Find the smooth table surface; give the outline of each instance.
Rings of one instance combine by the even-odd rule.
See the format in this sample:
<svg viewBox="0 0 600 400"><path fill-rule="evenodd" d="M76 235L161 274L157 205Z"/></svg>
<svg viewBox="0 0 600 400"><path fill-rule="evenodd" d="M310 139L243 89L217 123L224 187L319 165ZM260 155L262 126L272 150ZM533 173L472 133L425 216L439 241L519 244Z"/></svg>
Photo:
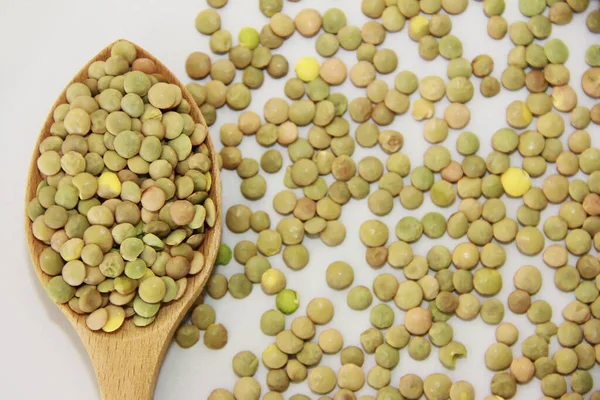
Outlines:
<svg viewBox="0 0 600 400"><path fill-rule="evenodd" d="M189 81L184 69L185 57L194 50L209 52L208 39L194 29L195 14L207 7L204 0L181 0L170 2L155 0L109 0L94 2L76 0L44 1L0 1L0 39L2 54L0 65L0 132L3 142L0 152L1 177L0 242L2 261L0 284L0 398L16 400L37 398L71 400L100 398L90 362L81 343L59 310L50 302L36 278L27 253L22 223L27 167L39 129L58 94L77 71L103 47L117 38L128 38L161 59L184 83ZM249 298L237 301L229 295L217 302L207 297L207 302L215 307L218 321L229 330L229 344L221 351L208 350L201 342L187 351L172 345L159 376L155 399L160 400L204 399L216 387L232 389L236 379L231 368L231 358L239 351L250 350L258 356L273 339L262 334L257 323L263 311L274 307L274 298L265 295L256 284ZM325 269L332 261L346 261L355 268L355 285L371 286L378 273L391 272L404 281L402 273L387 266L376 272L364 262L365 247L359 241L357 230L363 221L374 218L363 199L344 205L341 220L347 227L348 235L341 247L329 248L318 239L305 239L303 243L310 250L311 262L303 271L294 272L285 266L279 254L269 260L286 274L289 287L300 292L301 308L286 320L287 328L294 316L302 315L310 298L324 296L335 302L335 317L329 325L342 331L345 345L359 345L359 334L369 327L369 311L355 312L346 307L346 291L336 292L325 284ZM400 365L392 372L392 385L397 387L400 376L413 372L423 377L434 372L447 373L454 381L463 379L475 384L478 399L489 395L489 383L493 374L484 367L483 353L494 340L495 326L486 325L481 319L468 322L453 318L450 322L455 332L455 339L466 344L470 356L458 361L456 371L447 371L438 361L436 347L426 362L416 362L402 349ZM452 17L454 34L464 42L464 57L470 60L482 52L491 55L496 63L493 75L499 78L512 45L508 38L493 42L486 34L487 18L482 14L481 3L472 1L464 15ZM504 110L511 101L526 98L527 91L509 92L504 90L493 99L483 99L479 92L479 78L472 78L477 94L468 105L473 114L467 129L481 136L481 155L485 157L491 149L490 138L497 129L506 126ZM553 322L562 323L561 308L575 297L561 292L553 284L553 272L540 259L520 255L513 244L508 247L508 260L501 270L505 285L498 297L504 302L513 289L512 276L521 265L538 265L544 276L543 288L533 299L547 299L554 308ZM584 15L578 14L568 26L554 27L552 37L560 37L571 48L567 65L581 105L590 107L595 103L582 92L579 80L585 68L585 49L600 39L586 29ZM440 57L427 63L418 56L416 43L409 39L406 26L400 33L389 34L383 45L399 53L399 70L410 69L420 77L433 74L445 77L447 61ZM271 214L273 228L280 218L271 207L272 196L283 189L283 170L268 178L268 194L256 203L245 200L239 192L240 179L234 171L223 172L224 210L236 203L249 204L253 210L263 209ZM235 45L239 29L251 25L259 30L268 20L259 12L256 0L231 0L221 12L223 28L232 31ZM422 123L414 121L409 113L397 118L391 127L405 134L404 151L410 156L413 167L422 164L422 155L427 146L422 135ZM361 26L368 19L360 12L360 0L303 0L298 3L285 2L283 11L293 16L301 9L310 6L322 11L334 6L343 8L350 24ZM290 78L296 60L303 55L317 56L313 41L296 34L274 53L284 54L290 62ZM283 80L275 81L266 76L265 85L254 94L250 108L262 115L262 106L271 97L283 97ZM395 199L393 213L380 219L389 225L391 243L396 222L404 215L420 216L435 209L427 197L423 207L408 213ZM507 310L505 320L516 324L522 335L513 349L515 357L520 356L520 341L536 331L525 316L516 316ZM434 243L453 247L459 242L445 237L434 242L424 237L412 246L415 254L424 255ZM210 130L219 148L218 129L223 122L236 122L238 113L225 108L218 110L218 121ZM539 380L520 387L516 399L540 399ZM244 155L258 159L263 150L251 136L240 146ZM223 240L232 247L241 239L257 240L254 232L236 236L224 228ZM517 10L517 2L510 0L504 15L509 22L525 19ZM347 83L331 91L342 91L351 99L365 92ZM305 383L290 386L284 397L300 392L314 398ZM227 266L216 269L227 276L244 271L234 260ZM357 146L355 160L367 155L385 156L379 148L365 150ZM456 158L455 141L460 131L451 131L445 144ZM336 54L349 66L356 62L355 54L341 50ZM339 355L323 356L323 364L339 369ZM257 376L266 393L266 367L260 366ZM588 129L597 148L600 128L592 124ZM508 201L508 214L515 218L519 201ZM548 207L542 214L542 220L557 213L557 207ZM436 103L436 116L441 117L447 101ZM459 201L449 208L439 211L448 216L458 208ZM600 366L593 369L597 389L600 385ZM365 372L375 364L373 356L366 357ZM378 77L393 85L395 73ZM278 147L284 157L284 165L290 165L286 149ZM396 309L396 324L402 323L404 313ZM521 165L518 155L511 156L512 164ZM374 390L365 386L361 394L375 394ZM563 140L574 130L568 123ZM554 338L551 352L559 347ZM598 2L592 0L588 13ZM305 138L306 128L299 131ZM236 82L242 78L238 70ZM550 164L548 173L556 169ZM223 57L211 55L213 60Z"/></svg>

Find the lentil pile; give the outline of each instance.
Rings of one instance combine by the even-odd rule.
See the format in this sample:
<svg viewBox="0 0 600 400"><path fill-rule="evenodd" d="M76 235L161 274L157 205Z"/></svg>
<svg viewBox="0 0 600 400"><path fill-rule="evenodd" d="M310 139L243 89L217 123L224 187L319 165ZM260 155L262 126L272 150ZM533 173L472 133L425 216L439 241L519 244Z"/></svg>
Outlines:
<svg viewBox="0 0 600 400"><path fill-rule="evenodd" d="M600 11L588 0L514 0L522 19L508 22L503 16L508 0L366 0L343 3L360 9L369 21L356 27L339 7L320 12L307 7L293 15L286 14L284 0L258 0L258 6L266 18L263 27L243 27L237 36L222 25L219 11L228 1L213 2L195 18L196 29L208 38L211 55L197 50L187 57L185 68L193 82L186 85L211 126L216 123L218 110L225 105L239 112L237 121L223 121L219 126L221 167L239 177L241 195L248 201L230 206L226 213L225 252L244 268L227 279L221 267L215 269L205 292L213 299L248 297L256 283L273 301L273 308L264 311L257 327L273 341L258 355L244 349L233 358L232 367L239 380L229 387L213 390L209 400L356 399L502 400L516 397L520 386L536 380L545 399L600 399L593 372L600 360L600 150L592 146L592 134L600 123L600 102L589 108L580 104L577 93L581 87L588 103L600 97L600 44L576 53L552 32L554 26L567 24L581 12L590 32L600 33ZM347 235L357 235L364 246L365 260L339 261L314 267L313 280L323 276L331 290L345 292L348 309L369 314L370 325L356 338L327 325L335 318L334 302L324 296L303 300L295 290L294 273L306 267L313 256L302 242L319 238L326 247L343 247ZM453 18L469 7L478 7L487 21L487 34L494 40L511 41L505 70L498 70L502 62L482 53L470 60L463 57L462 39L452 33ZM478 89L484 100L507 90L521 95L505 107L505 126L488 127L492 150L487 156L480 151L480 135L467 130L471 117L470 102ZM388 33L408 31L422 61L445 64L447 76L419 76L418 71L403 70L393 42L385 39ZM215 310L204 303L193 311L191 324L182 325L180 345L190 347L206 329L204 342L211 348L221 348L227 334L214 346ZM496 329L483 360L468 360L472 338L454 336L453 320L471 321L479 318ZM484 365L494 373L487 391L477 394L473 385L438 372L466 363L474 369ZM420 165L412 165L403 144L418 132L402 132L402 120L419 121L424 140L429 143ZM319 58L304 55L292 66L279 49L292 34L310 39ZM283 94L270 93L261 115L248 109L255 91L268 79L284 79ZM373 216L350 229L340 222L345 204L362 200ZM537 294L553 274L556 288L573 298L559 310ZM427 360L435 349L440 366L423 377L402 367L402 356L418 361ZM507 248L515 245L525 261L507 275ZM572 76L566 65L569 57L583 57L588 65L581 76ZM521 332L504 317L521 315L533 325L531 332ZM270 174L281 173L286 190L267 194ZM367 268L378 270L374 281L355 280L355 271ZM254 140L264 149L260 153L242 154L240 143ZM348 81L363 94L349 99L339 86ZM355 63L347 66L337 55L354 51ZM275 213L255 206L267 195ZM373 148L374 154L357 159L356 148ZM453 249L435 242L445 236L457 242ZM400 220L389 221L394 206L404 209ZM293 384L306 381L311 393L299 393ZM514 288L506 301L497 297L503 287ZM423 255L414 251L419 240L429 242ZM259 368L266 368L266 382L254 378ZM455 140L458 159L449 151L448 138ZM323 359L340 356L337 369ZM391 381L394 368L402 369L399 381ZM281 254L284 265L274 265L274 256ZM436 211L415 213L424 204ZM235 243L237 233L253 237ZM443 98L450 104L440 111Z"/></svg>
<svg viewBox="0 0 600 400"><path fill-rule="evenodd" d="M28 203L27 212L34 237L45 245L39 257L39 267L50 278L45 290L54 302L68 305L75 314L86 315L86 326L93 331L115 332L129 317L135 326L144 327L153 323L161 307L182 297L187 289L187 277L198 274L204 267L204 255L198 251L204 240L206 230L215 225L216 213L215 205L210 197L212 160L205 141L208 131L205 125L195 122L190 115L190 105L183 97L179 86L166 82L166 78L158 73L154 61L139 57L134 46L125 40L114 44L106 61L96 61L89 66L86 80L71 84L66 91L66 102L56 107L49 136L40 143L37 167L43 179L37 187L37 195Z"/></svg>
<svg viewBox="0 0 600 400"><path fill-rule="evenodd" d="M600 45L593 44L579 53L569 48L552 28L570 23L579 13L591 33L600 34L600 12L590 0L365 0L343 3L360 9L369 21L357 27L339 7L320 12L310 7L288 16L284 0L257 0L266 23L261 27L242 27L235 37L222 23L219 13L228 0L211 0L195 19L196 30L207 37L211 54L199 51L189 54L184 67L192 82L186 85L210 126L223 106L239 112L237 120L219 124L220 167L239 177L239 188L246 202L230 206L225 215L226 242L248 231L254 239L221 245L216 264L226 266L233 259L244 271L226 275L216 267L205 289L210 299L246 299L257 285L274 302L255 325L273 341L258 355L244 349L233 357L232 368L239 379L229 387L213 390L209 400L354 399L502 400L516 397L521 386L535 380L545 399L600 399L599 383L594 381L600 358L600 154L591 141L600 121L600 104L584 106L600 98ZM116 330L129 314L140 327L152 322L162 302L176 299L186 275L196 273L204 266L196 251L204 228L214 223L214 211L206 194L211 182L203 128L190 122L180 93L156 77L147 62L138 60L123 43L105 64L90 69L90 80L69 89L68 104L58 108L51 136L43 145L38 165L45 178L29 208L36 237L49 244L39 264L52 278L47 290L53 299L89 316L90 329ZM347 235L357 235L364 246L365 260L335 261L312 272L333 290L343 292L351 312L368 313L370 323L356 339L328 325L335 319L334 301L323 296L302 300L293 273L306 268L312 256L303 242L320 239L324 246L342 248ZM466 60L461 39L453 33L453 18L469 7L480 8L491 39L510 43L506 68L484 52ZM174 337L180 347L191 347L203 337L204 346L216 350L227 346L228 334L211 305L200 300ZM501 109L507 124L490 128L492 151L486 155L480 151L480 135L467 130L476 89L486 99L508 90L521 96ZM388 34L407 32L422 60L446 65L446 77L406 70ZM482 360L468 359L472 338L454 336L453 321L479 320L496 328ZM476 394L473 384L448 377L459 363L485 367L494 373L487 391ZM419 121L427 148L419 165L412 165L403 145L417 132L402 132L402 120ZM304 56L291 66L280 49L292 35L310 39L319 58ZM374 217L349 230L340 220L345 204L362 200ZM283 91L261 104L262 114L246 110L266 79L285 79ZM553 274L556 289L573 297L558 310L537 294ZM437 353L439 368L423 376L402 368L401 354L419 362ZM525 261L509 276L506 272L509 246L515 246ZM269 175L281 172L286 190L268 194ZM566 67L570 57L584 57L587 67L579 77ZM259 154L242 154L239 145L252 139L265 149ZM533 329L522 333L505 316L526 317ZM364 268L378 270L373 282L358 281L354 272ZM503 15L507 6L517 5L522 18L509 22ZM362 95L349 99L339 86L349 81ZM336 54L355 52L355 63L347 66ZM275 214L254 205L268 196ZM404 210L399 221L388 221L394 205ZM445 236L458 242L453 249L435 242ZM306 382L311 393L297 393L292 384ZM353 157L357 146L374 152L360 159ZM419 240L431 243L423 255L414 251ZM505 302L497 296L507 285L513 289ZM261 367L268 371L264 383L254 377ZM448 150L449 139L455 140L458 158ZM339 356L337 371L324 361ZM400 379L392 382L392 370L402 369ZM281 255L285 265L272 265L275 255ZM437 210L418 214L421 205Z"/></svg>

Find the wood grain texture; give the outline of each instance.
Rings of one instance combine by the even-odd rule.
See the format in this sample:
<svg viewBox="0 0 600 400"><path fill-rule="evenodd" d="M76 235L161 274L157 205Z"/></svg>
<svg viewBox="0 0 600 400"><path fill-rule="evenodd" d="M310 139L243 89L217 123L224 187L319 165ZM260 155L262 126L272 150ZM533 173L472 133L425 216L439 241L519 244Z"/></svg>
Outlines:
<svg viewBox="0 0 600 400"><path fill-rule="evenodd" d="M130 320L126 320L122 328L114 333L92 332L85 325L85 316L75 314L67 304L57 305L71 323L84 344L92 361L104 400L148 400L152 399L160 367L175 330L201 292L208 279L216 257L221 238L222 205L221 200L221 184L217 159L217 153L209 134L205 141L211 153L213 183L209 194L216 207L216 221L214 227L208 230L204 241L199 250L205 255L205 265L202 271L193 277L188 277L188 289L182 298L161 308L154 323L147 327L136 327ZM43 139L49 136L52 123L54 110L57 106L66 102L66 91L67 85L52 108L39 135L31 160L26 191L25 206L35 197L37 185L43 180L37 168L36 161L39 156L39 145ZM158 60L145 50L134 44L137 50L137 58L144 57L155 61L157 72L166 77L167 81L181 87L183 96L189 103L191 107L190 115L196 123L207 124L190 94L176 77ZM31 223L25 211L25 233L31 259L39 279L44 286L51 278L41 270L39 263L39 255L46 245L39 241L33 236ZM95 61L108 59L113 42L84 66L69 84L86 80L89 65Z"/></svg>

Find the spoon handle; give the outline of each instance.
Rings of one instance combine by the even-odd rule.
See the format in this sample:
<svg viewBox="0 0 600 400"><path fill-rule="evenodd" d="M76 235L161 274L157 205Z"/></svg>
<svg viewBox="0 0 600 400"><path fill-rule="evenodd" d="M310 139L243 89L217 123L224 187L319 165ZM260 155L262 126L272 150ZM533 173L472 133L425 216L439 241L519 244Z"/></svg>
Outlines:
<svg viewBox="0 0 600 400"><path fill-rule="evenodd" d="M156 331L151 334L129 339L117 338L107 334L98 334L87 336L84 341L95 370L101 393L102 400L152 400L159 371L167 349L169 341L165 339L163 332Z"/></svg>

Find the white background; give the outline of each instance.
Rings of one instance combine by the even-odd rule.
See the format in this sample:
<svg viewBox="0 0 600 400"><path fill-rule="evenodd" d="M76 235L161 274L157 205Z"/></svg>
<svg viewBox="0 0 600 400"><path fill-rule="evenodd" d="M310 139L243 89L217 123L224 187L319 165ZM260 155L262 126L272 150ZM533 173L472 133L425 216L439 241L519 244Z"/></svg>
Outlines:
<svg viewBox="0 0 600 400"><path fill-rule="evenodd" d="M0 398L14 400L42 398L63 400L100 398L93 371L84 349L62 314L47 298L32 269L23 234L23 201L29 160L38 132L53 102L70 78L105 45L119 38L126 38L144 47L161 60L185 82L184 60L191 51L208 51L208 37L200 35L194 28L194 16L207 5L204 0L183 0L168 2L163 0L45 1L1 1L0 19L0 104L1 212L0 341ZM227 296L219 301L206 300L216 308L218 321L229 329L229 344L221 351L210 351L201 343L186 351L172 345L160 372L155 399L204 399L216 387L232 389L235 378L230 366L234 353L248 349L259 355L272 340L261 333L258 324L261 313L274 306L274 298L265 296L257 285L249 297L240 301ZM377 273L364 262L365 247L359 242L357 229L364 220L372 218L365 200L344 205L341 221L348 227L348 235L342 246L329 249L317 239L304 239L311 253L311 264L297 273L286 268L279 255L271 258L271 264L285 271L289 287L299 291L302 305L296 315L301 315L310 299L318 295L330 298L336 305L336 314L330 326L342 330L346 345L359 345L359 333L369 327L369 311L354 312L345 305L346 292L335 292L325 284L325 269L332 261L343 260L354 266L356 284L370 286ZM392 385L397 386L400 375L415 372L423 377L432 372L447 372L453 380L466 379L476 386L478 400L488 395L492 373L484 367L483 352L494 340L495 328L480 321L464 322L455 317L450 321L457 340L467 344L469 358L459 361L455 371L446 371L438 362L436 348L426 362L416 362L402 349L400 365L392 373ZM493 42L486 34L487 18L482 14L481 3L471 2L466 13L453 18L453 33L464 42L464 56L469 59L485 52L497 61L493 75L499 78L506 65L506 53L513 47L508 38ZM479 78L472 78L477 94L469 104L473 117L467 129L481 136L481 155L489 153L491 133L505 125L504 110L509 101L526 98L525 90L515 93L504 91L494 99L484 99L478 94ZM523 257L510 245L506 265L501 269L505 286L498 297L504 301L513 289L512 274L523 264L538 265L544 276L543 290L533 299L547 299L554 307L553 322L562 323L561 309L574 295L560 293L553 284L553 271L538 258ZM576 15L571 25L554 28L552 37L562 38L572 49L567 65L582 105L591 107L594 103L582 93L578 79L586 68L583 57L588 46L600 41L585 29L584 15ZM399 53L399 70L414 70L421 78L430 74L445 76L447 61L440 57L432 63L419 59L416 44L408 39L406 26L401 33L389 34L383 45ZM231 31L235 39L240 28L249 25L258 29L268 21L259 11L256 0L232 0L221 12L223 28ZM293 16L303 7L314 7L321 11L334 6L344 8L350 24L361 26L365 21L358 0L303 0L298 3L285 2L284 11ZM404 149L415 166L420 165L426 144L422 138L422 125L407 115L397 118L392 128L403 132L406 142ZM285 54L292 67L299 56L316 55L313 42L296 34L275 52ZM239 195L240 180L234 172L223 172L224 209L235 203L251 204ZM264 102L273 95L283 97L283 82L267 78L264 86L253 94L252 109L261 113ZM268 178L268 194L250 207L269 211L274 227L278 220L271 207L272 196L282 189L283 171ZM505 320L515 322L522 334L518 344L514 346L514 356L520 356L520 341L536 331L524 316L515 316L507 310ZM211 132L217 143L220 123L237 121L237 114L223 107ZM395 223L407 213L396 200L393 212L382 219L389 225L392 239ZM519 389L518 399L541 398L538 380ZM244 156L259 158L262 150L250 136L241 146ZM256 234L233 235L224 228L224 241L232 247L241 239L256 240ZM516 0L510 0L505 16L511 22L523 18L516 8ZM348 83L331 91L342 91L350 98L365 94ZM423 238L413 246L415 254L424 255L433 242ZM244 270L234 262L217 270L227 276ZM306 385L292 385L284 396L300 393L311 395ZM380 149L356 149L356 160L370 153L383 157ZM433 209L428 198L423 206L410 214L420 217ZM341 50L338 54L349 66L356 62L355 54ZM339 355L323 357L323 363L339 369ZM452 131L445 143L454 153L457 131ZM515 219L518 201L510 201L509 214ZM436 116L441 117L447 101L436 104ZM598 126L588 128L597 147ZM264 384L266 369L262 365L256 377ZM543 220L558 211L552 206L543 212ZM392 272L402 281L403 274L386 266L381 272ZM445 237L437 242L453 247L456 242ZM447 216L456 210L458 203L440 212ZM396 323L403 322L403 313L396 309ZM367 370L375 363L371 355L364 364ZM600 387L600 373L595 366L596 387ZM392 84L395 73L381 78ZM367 386L360 394L375 394ZM568 125L563 140L574 129ZM520 165L519 157L513 156L513 164ZM554 338L551 351L558 347Z"/></svg>

